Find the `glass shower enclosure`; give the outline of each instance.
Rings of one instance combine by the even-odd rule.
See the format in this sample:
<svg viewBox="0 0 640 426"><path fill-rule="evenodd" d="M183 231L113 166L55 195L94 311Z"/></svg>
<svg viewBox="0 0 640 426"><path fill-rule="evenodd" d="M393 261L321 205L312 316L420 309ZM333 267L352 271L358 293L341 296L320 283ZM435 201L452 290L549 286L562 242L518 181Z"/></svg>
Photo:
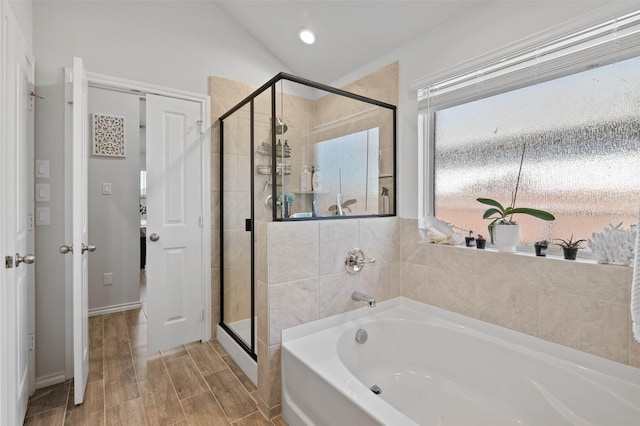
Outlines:
<svg viewBox="0 0 640 426"><path fill-rule="evenodd" d="M359 217L395 215L396 156L396 107L392 105L281 72L219 118L220 148L220 326L250 356L256 361L255 256L255 226L257 222L319 220L330 220Z"/></svg>

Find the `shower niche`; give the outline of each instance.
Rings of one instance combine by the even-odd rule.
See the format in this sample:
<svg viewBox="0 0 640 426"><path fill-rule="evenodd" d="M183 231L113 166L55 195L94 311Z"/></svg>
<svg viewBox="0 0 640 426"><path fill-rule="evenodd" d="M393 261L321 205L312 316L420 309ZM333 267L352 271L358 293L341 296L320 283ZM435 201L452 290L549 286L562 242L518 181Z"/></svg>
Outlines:
<svg viewBox="0 0 640 426"><path fill-rule="evenodd" d="M220 139L221 255L221 316L220 325L251 358L256 359L256 333L254 297L255 222L326 220L369 217L394 216L396 211L396 106L281 72L219 118Z"/></svg>

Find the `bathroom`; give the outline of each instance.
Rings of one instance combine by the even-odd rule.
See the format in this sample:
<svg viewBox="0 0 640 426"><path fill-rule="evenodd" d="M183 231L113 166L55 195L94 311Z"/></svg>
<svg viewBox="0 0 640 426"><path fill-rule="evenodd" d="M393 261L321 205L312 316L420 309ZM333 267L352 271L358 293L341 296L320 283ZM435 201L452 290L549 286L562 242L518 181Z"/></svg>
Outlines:
<svg viewBox="0 0 640 426"><path fill-rule="evenodd" d="M587 5L529 6L524 14L521 9L487 4L472 13L459 14L454 25L439 25L430 33L399 48L382 52L364 67L326 81L335 87L349 88L349 84L397 62L395 88L387 94L375 91L387 87L372 79L365 94L398 106L398 172L396 217L318 222L272 223L257 229L262 244L287 240L277 248L296 247L290 240L292 235L304 242L301 253L273 252L261 262L272 270L295 255L303 255L309 261L281 265L292 273L287 279L263 277L256 289L257 300L269 300L269 309L284 319L280 329L361 306L349 299L351 289L360 288L380 301L402 295L639 367L640 351L631 341L626 308L630 270L595 264L545 262L542 267L530 257L519 257L499 276L506 277L513 271L527 271L520 280L472 280L502 255L418 244L418 189L419 157L416 95L412 85L418 79L504 46L509 41L519 40L564 23L596 9ZM38 286L38 300L46 300L52 307L38 306L36 347L48 349L37 352L37 375L42 378L58 377L65 365L65 309L64 265L48 249L61 243L62 144L63 134L59 109L53 105L62 102L58 70L69 61L69 46L75 46L74 53L86 57L92 71L212 94L211 123L256 87L286 67L237 27L217 7L204 3L183 9L168 2L154 5L153 12L144 4L125 5L121 11L100 3L93 9L69 2L58 9L39 1L34 7L33 33L35 55L39 63L36 92L46 99L38 104L36 154L52 160L52 226L39 228L39 277L48 284ZM258 322L258 358L265 387L259 389L262 412L273 415L279 411L278 359L280 348L276 327L267 328L268 320ZM338 268L347 251L359 245L375 262L354 278ZM104 15L123 20L121 37L104 37ZM212 152L212 188L217 188L218 171L215 167L219 152ZM586 285L576 288L566 285L565 277L582 277ZM130 40L138 38L141 24L150 37L133 46ZM212 229L212 259L220 239L219 229ZM184 35L194 28L203 29L198 43ZM219 317L219 304L212 303L213 332ZM219 274L213 270L211 288L215 300ZM549 278L543 289L534 277L540 273ZM218 40L213 52L198 47ZM300 302L281 306L283 296ZM171 37L162 35L177 24L177 31ZM450 49L442 49L442 40L452 40ZM230 50L246 53L244 57L226 53ZM269 318L269 313L257 311L258 317ZM624 334L609 333L609 329L624 330ZM460 33L473 33L474 37L460 37ZM85 37L71 37L78 32L85 32ZM103 51L112 52L114 56L105 58ZM148 48L150 55L138 54Z"/></svg>

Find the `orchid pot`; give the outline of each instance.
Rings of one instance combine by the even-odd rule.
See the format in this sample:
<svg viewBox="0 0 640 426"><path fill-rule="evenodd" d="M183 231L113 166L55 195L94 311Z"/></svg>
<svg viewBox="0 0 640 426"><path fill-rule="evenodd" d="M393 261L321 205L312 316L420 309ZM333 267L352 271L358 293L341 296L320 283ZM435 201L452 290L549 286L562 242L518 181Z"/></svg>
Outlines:
<svg viewBox="0 0 640 426"><path fill-rule="evenodd" d="M505 252L512 253L516 251L516 247L520 241L520 225L512 223L494 223L490 225L490 231L492 238L492 243L498 246L499 252Z"/></svg>

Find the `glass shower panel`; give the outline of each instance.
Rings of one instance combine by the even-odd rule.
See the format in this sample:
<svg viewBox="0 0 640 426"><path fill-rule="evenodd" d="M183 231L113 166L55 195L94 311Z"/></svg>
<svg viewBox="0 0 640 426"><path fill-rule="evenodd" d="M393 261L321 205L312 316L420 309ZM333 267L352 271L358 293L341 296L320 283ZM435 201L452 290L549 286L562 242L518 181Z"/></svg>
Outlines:
<svg viewBox="0 0 640 426"><path fill-rule="evenodd" d="M251 104L249 103L224 120L223 166L224 175L223 180L223 273L223 321L248 348L252 347L251 337L252 293L252 251L253 241L251 227L252 211L251 207L252 193L252 160L251 147L252 143Z"/></svg>

